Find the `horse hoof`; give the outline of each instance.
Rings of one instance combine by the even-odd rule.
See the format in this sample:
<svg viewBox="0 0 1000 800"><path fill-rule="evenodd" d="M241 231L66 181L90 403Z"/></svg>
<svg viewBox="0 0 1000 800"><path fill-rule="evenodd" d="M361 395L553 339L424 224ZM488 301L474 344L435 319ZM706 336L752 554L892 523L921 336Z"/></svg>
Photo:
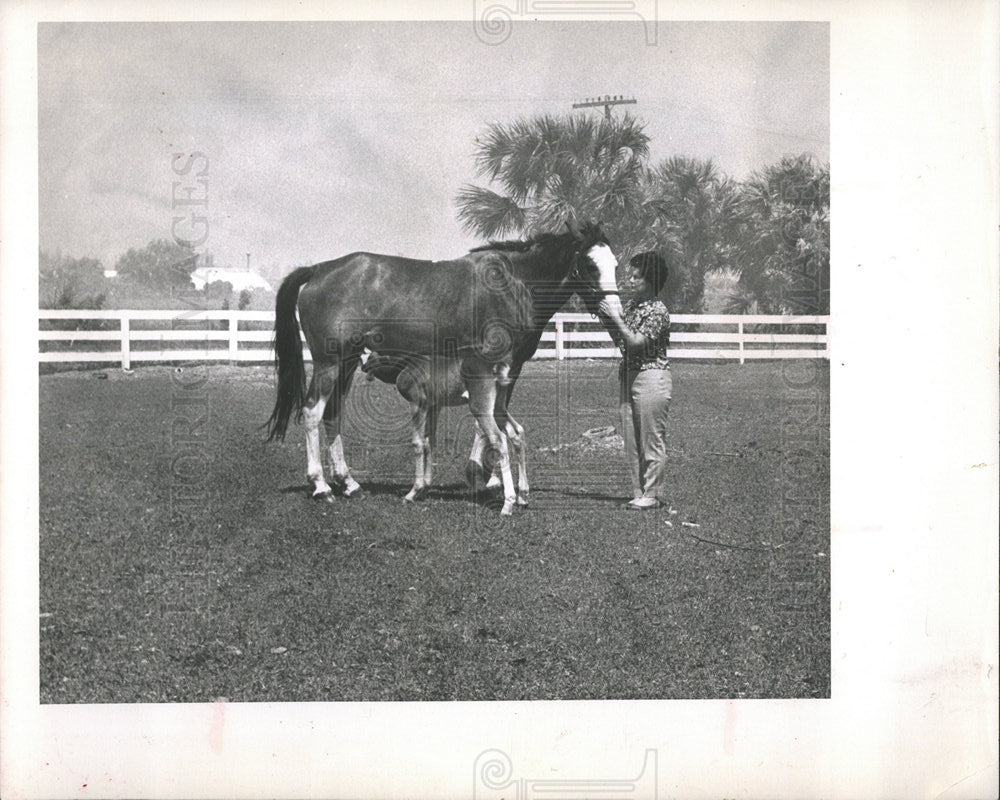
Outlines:
<svg viewBox="0 0 1000 800"><path fill-rule="evenodd" d="M527 494L518 494L516 501L516 505L520 507L527 507L529 504L529 498Z"/></svg>
<svg viewBox="0 0 1000 800"><path fill-rule="evenodd" d="M423 500L427 495L427 489L411 489L411 491L403 498L404 502L411 503Z"/></svg>
<svg viewBox="0 0 1000 800"><path fill-rule="evenodd" d="M470 459L467 461L465 469L465 479L469 486L475 490L479 489L483 486L484 478L484 470L482 465Z"/></svg>
<svg viewBox="0 0 1000 800"><path fill-rule="evenodd" d="M344 484L342 492L344 497L350 498L362 491L362 486L355 481L351 480Z"/></svg>
<svg viewBox="0 0 1000 800"><path fill-rule="evenodd" d="M513 503L509 502L505 502L500 512L500 516L513 516Z"/></svg>
<svg viewBox="0 0 1000 800"><path fill-rule="evenodd" d="M486 484L486 489L494 489L498 488L503 485L501 479L494 475L490 477Z"/></svg>
<svg viewBox="0 0 1000 800"><path fill-rule="evenodd" d="M314 500L325 502L331 504L335 502L335 498L332 490L326 489L328 490L318 490L313 493L311 497Z"/></svg>

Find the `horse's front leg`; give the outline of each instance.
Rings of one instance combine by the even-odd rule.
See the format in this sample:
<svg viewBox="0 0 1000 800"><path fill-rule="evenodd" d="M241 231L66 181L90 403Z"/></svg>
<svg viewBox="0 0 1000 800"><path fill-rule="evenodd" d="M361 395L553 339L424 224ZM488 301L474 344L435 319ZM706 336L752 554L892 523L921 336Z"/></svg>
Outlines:
<svg viewBox="0 0 1000 800"><path fill-rule="evenodd" d="M515 419L508 414L505 427L506 436L517 456L518 464L517 495L517 505L526 507L529 503L529 486L526 465L526 452L527 448L524 429Z"/></svg>
<svg viewBox="0 0 1000 800"><path fill-rule="evenodd" d="M504 503L500 513L505 516L512 515L516 497L511 473L509 452L506 438L497 425L495 417L496 382L491 372L487 377L466 377L466 386L470 393L470 409L485 437L487 444L487 460L490 468L498 459L500 468L504 493Z"/></svg>
<svg viewBox="0 0 1000 800"><path fill-rule="evenodd" d="M500 514L506 516L512 514L514 506L517 501L512 475L510 457L507 438L498 428L491 414L486 422L487 426L486 435L491 453L497 453L493 457L498 461L503 489L504 502ZM491 422L493 430L488 429Z"/></svg>
<svg viewBox="0 0 1000 800"><path fill-rule="evenodd" d="M503 431L512 452L512 462L515 455L518 467L517 486L517 505L526 507L529 503L529 486L527 478L526 461L526 447L524 441L524 428L510 418L505 424ZM502 476L498 459L486 484L487 489L495 489L502 486Z"/></svg>

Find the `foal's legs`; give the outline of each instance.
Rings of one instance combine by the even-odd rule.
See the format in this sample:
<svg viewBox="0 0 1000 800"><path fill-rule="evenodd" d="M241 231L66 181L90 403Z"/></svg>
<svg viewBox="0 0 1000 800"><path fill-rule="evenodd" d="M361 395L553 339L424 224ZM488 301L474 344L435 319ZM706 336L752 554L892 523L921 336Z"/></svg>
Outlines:
<svg viewBox="0 0 1000 800"><path fill-rule="evenodd" d="M436 436L436 430L440 409L433 401L425 399L421 404L413 403L413 443L415 458L415 479L414 486L404 498L407 503L424 499L433 479L433 464Z"/></svg>
<svg viewBox="0 0 1000 800"><path fill-rule="evenodd" d="M440 410L440 404L436 402L432 401L429 406L426 419L426 437L427 447L425 451L425 463L424 482L426 487L431 487L433 476L433 463L436 446L436 436Z"/></svg>
<svg viewBox="0 0 1000 800"><path fill-rule="evenodd" d="M448 397L447 386L443 388L437 382L447 377L437 371L440 365L415 363L407 367L397 378L396 385L399 392L410 401L412 413L412 439L415 457L415 484L403 500L410 501L423 499L433 480L433 461L436 442L436 434L442 396Z"/></svg>
<svg viewBox="0 0 1000 800"><path fill-rule="evenodd" d="M487 440L478 424L475 429L474 439L471 451L466 464L465 473L466 480L470 487L477 489L482 486L485 475L483 460ZM492 475L489 482L493 481Z"/></svg>
<svg viewBox="0 0 1000 800"><path fill-rule="evenodd" d="M491 471L485 485L486 488L492 490L502 485L502 478L499 467L499 461L494 459L491 463ZM476 440L473 445L474 452L478 444L479 452L479 459L476 460L481 462L482 454L487 445L486 437L481 431L477 429ZM514 443L508 442L509 446ZM502 428L500 432L505 433ZM483 468L484 473L486 468Z"/></svg>
<svg viewBox="0 0 1000 800"><path fill-rule="evenodd" d="M412 413L412 440L415 462L415 476L414 485L404 498L404 502L413 502L421 499L426 495L427 485L426 477L429 445L426 433L428 414L428 396L423 386L416 380L404 382L397 380L397 388L410 400Z"/></svg>

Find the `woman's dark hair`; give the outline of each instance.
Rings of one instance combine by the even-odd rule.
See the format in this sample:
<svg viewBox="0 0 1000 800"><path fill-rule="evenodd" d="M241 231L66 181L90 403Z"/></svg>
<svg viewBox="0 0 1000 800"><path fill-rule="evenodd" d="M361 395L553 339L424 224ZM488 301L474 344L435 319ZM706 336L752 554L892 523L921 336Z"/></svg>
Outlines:
<svg viewBox="0 0 1000 800"><path fill-rule="evenodd" d="M668 269L666 261L657 253L652 250L634 255L630 260L629 266L638 269L645 280L653 286L655 295L659 293L667 279Z"/></svg>

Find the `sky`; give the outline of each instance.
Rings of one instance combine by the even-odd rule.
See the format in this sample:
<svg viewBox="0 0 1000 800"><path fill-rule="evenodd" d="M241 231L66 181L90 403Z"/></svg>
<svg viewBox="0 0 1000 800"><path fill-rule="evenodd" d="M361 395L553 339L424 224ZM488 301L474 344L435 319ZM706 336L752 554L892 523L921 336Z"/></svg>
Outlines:
<svg viewBox="0 0 1000 800"><path fill-rule="evenodd" d="M653 164L674 154L713 159L722 172L738 180L786 155L805 153L829 162L829 27L824 23L660 23L651 46L642 22L517 21L502 44L486 44L470 22L128 23L43 23L39 25L39 245L42 250L98 258L109 268L126 250L175 233L189 238L208 230L199 252L212 252L217 266L251 267L271 275L359 250L435 259L454 257L480 242L458 223L454 198L465 183L486 184L475 172L475 140L491 122L538 114L603 113L600 109L573 112L572 103L598 94L636 97L636 105L620 106L647 124ZM175 154L203 153L187 176L175 174ZM208 205L174 207L172 195L189 189ZM191 213L204 213L205 223L191 223ZM204 170L204 186L195 182L193 173Z"/></svg>

